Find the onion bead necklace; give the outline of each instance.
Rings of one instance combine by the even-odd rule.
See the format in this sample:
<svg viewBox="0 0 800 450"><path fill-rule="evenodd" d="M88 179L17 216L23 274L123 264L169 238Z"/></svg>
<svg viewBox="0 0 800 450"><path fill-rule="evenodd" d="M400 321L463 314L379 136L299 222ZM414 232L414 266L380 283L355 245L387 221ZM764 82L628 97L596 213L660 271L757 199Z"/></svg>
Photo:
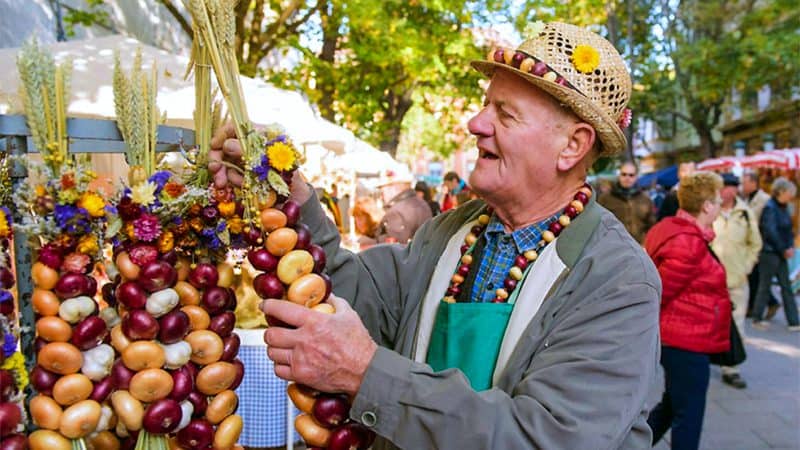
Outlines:
<svg viewBox="0 0 800 450"><path fill-rule="evenodd" d="M504 280L503 286L495 290L494 303L505 303L512 299L514 292L545 247L556 239L561 233L584 209L593 193L588 184L584 184L576 193L571 201L563 210L558 219L550 224L547 230L542 233L542 238L533 249L525 251L516 257L513 264ZM486 213L482 214L478 217L477 223L466 236L460 250L462 255L458 265L451 279L443 301L449 303L455 303L457 298L461 293L461 286L471 269L474 259L472 254L476 243L490 221L492 210L488 209Z"/></svg>

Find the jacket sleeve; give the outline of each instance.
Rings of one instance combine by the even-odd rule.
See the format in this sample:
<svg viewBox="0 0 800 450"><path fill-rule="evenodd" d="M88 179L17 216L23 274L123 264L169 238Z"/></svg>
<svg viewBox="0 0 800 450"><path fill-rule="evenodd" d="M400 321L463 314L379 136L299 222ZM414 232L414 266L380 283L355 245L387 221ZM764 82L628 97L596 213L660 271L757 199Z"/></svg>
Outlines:
<svg viewBox="0 0 800 450"><path fill-rule="evenodd" d="M747 227L748 231L747 236L745 260L748 274L753 268L758 260L759 253L762 248L762 240L758 222L755 215L752 211L748 210L748 222Z"/></svg>
<svg viewBox="0 0 800 450"><path fill-rule="evenodd" d="M787 243L782 240L781 235L778 229L778 223L780 219L780 212L769 204L763 209L763 211L760 222L760 229L764 246L778 253L782 253L790 248Z"/></svg>
<svg viewBox="0 0 800 450"><path fill-rule="evenodd" d="M687 234L677 234L660 247L656 255L652 255L662 281L662 303L669 302L680 294L696 276L697 259L706 251L706 243L700 237Z"/></svg>
<svg viewBox="0 0 800 450"><path fill-rule="evenodd" d="M351 418L361 421L366 417L374 418L374 430L403 449L524 449L618 449L636 421L642 421L647 397L654 383L658 357L658 292L655 287L641 282L617 286L612 292L579 292L568 294L584 296L584 300L557 320L539 348L530 348L531 359L522 379L517 382L511 394L497 388L479 392L474 391L462 373L454 369L434 373L429 366L412 361L386 349L380 348L371 362L351 410Z"/></svg>

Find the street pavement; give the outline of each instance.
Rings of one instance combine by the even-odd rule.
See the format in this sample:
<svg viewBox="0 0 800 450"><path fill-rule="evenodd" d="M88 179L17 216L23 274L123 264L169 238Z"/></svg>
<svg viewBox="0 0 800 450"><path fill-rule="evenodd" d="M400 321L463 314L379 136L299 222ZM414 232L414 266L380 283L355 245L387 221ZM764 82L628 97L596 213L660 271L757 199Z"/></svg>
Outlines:
<svg viewBox="0 0 800 450"><path fill-rule="evenodd" d="M746 328L746 341L747 359L741 367L741 374L748 384L747 389L739 390L722 383L719 368L712 365L711 375L700 447L704 450L760 450L765 449L800 450L800 333L787 331L785 317L781 309L771 323L771 327L765 331L753 329L748 321ZM669 431L657 446L655 450L669 450Z"/></svg>

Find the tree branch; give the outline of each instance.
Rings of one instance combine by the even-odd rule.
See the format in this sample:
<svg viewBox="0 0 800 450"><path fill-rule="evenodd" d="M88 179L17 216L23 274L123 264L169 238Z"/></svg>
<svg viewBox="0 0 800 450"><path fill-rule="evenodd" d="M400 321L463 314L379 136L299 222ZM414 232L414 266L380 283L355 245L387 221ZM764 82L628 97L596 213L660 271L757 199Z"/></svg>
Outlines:
<svg viewBox="0 0 800 450"><path fill-rule="evenodd" d="M184 32L191 38L193 35L193 30L191 25L172 2L171 0L158 0L171 14L178 22Z"/></svg>

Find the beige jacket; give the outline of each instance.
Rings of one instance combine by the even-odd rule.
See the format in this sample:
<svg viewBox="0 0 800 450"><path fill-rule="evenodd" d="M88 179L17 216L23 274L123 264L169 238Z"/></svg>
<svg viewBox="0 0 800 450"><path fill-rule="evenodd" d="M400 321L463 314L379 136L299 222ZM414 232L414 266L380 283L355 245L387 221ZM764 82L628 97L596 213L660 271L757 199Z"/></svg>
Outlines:
<svg viewBox="0 0 800 450"><path fill-rule="evenodd" d="M771 198L769 194L760 189L755 192L752 198L746 199L744 201L747 206L752 210L755 215L756 224L758 224L762 213L765 206L767 202Z"/></svg>
<svg viewBox="0 0 800 450"><path fill-rule="evenodd" d="M749 208L743 200L737 198L736 203L730 212L722 212L712 225L716 236L711 245L713 250L725 268L728 288L735 288L747 283L747 278L758 259L759 252L762 246L762 241L758 226L758 220L755 213Z"/></svg>

